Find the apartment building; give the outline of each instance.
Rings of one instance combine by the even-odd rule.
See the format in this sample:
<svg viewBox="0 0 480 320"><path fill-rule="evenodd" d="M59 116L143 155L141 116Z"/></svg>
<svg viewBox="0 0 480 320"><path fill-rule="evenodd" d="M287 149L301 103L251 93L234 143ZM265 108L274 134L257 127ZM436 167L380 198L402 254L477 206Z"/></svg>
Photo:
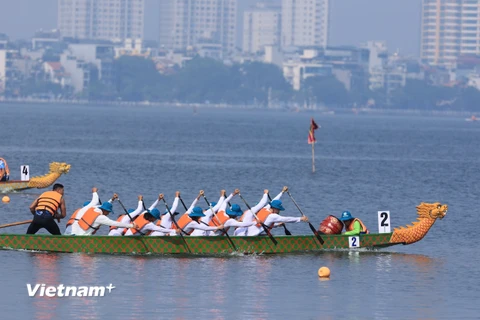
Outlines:
<svg viewBox="0 0 480 320"><path fill-rule="evenodd" d="M265 46L280 46L281 26L281 6L275 4L270 2L259 2L255 7L245 11L244 13L243 34L243 52L253 54L263 52L265 51Z"/></svg>
<svg viewBox="0 0 480 320"><path fill-rule="evenodd" d="M302 47L311 46L326 47L328 42L329 22L329 0L283 0L282 5L282 47L286 48L291 46Z"/></svg>
<svg viewBox="0 0 480 320"><path fill-rule="evenodd" d="M457 57L462 54L472 54L476 55L480 54L480 0L423 0L421 35L421 56L422 62L437 66L451 67L455 64Z"/></svg>
<svg viewBox="0 0 480 320"><path fill-rule="evenodd" d="M232 54L235 50L237 0L170 0L160 2L159 43L161 49L172 50L185 50L191 48L219 46L224 57Z"/></svg>
<svg viewBox="0 0 480 320"><path fill-rule="evenodd" d="M139 39L143 39L144 17L144 0L58 0L58 28L62 37L68 37L80 39L97 39L115 41L121 41L128 38Z"/></svg>

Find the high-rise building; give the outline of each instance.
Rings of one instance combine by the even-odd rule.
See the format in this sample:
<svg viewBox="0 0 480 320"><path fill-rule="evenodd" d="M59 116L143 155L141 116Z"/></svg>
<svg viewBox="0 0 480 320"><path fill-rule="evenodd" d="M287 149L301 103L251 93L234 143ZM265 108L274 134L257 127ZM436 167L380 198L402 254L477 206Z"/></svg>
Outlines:
<svg viewBox="0 0 480 320"><path fill-rule="evenodd" d="M160 31L159 42L160 48L169 49L185 50L190 47L198 47L204 45L214 45L219 46L224 56L234 52L235 48L236 26L236 18L237 0L170 0L166 1L162 0L160 4Z"/></svg>
<svg viewBox="0 0 480 320"><path fill-rule="evenodd" d="M281 6L266 2L262 2L258 3L256 7L245 11L244 14L243 30L244 28L243 39L243 52L253 53L264 52L265 46L280 46L281 22Z"/></svg>
<svg viewBox="0 0 480 320"><path fill-rule="evenodd" d="M120 41L128 38L143 39L144 17L144 0L58 0L58 27L62 37L68 37L80 39L99 39L116 41Z"/></svg>
<svg viewBox="0 0 480 320"><path fill-rule="evenodd" d="M423 62L433 65L446 66L452 66L455 62L458 56L464 54L480 54L480 0L423 0L421 36L421 58Z"/></svg>
<svg viewBox="0 0 480 320"><path fill-rule="evenodd" d="M328 42L329 20L329 0L283 0L282 5L282 47L286 47L295 46L299 47L312 46L325 47Z"/></svg>

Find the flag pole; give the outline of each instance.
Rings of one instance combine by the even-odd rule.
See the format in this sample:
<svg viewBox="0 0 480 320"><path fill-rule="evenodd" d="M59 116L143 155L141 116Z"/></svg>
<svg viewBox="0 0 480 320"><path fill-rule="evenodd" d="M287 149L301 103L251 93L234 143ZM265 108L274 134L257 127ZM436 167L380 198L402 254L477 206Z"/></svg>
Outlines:
<svg viewBox="0 0 480 320"><path fill-rule="evenodd" d="M312 171L314 174L315 170L315 160L314 151L314 147L315 143L312 143Z"/></svg>

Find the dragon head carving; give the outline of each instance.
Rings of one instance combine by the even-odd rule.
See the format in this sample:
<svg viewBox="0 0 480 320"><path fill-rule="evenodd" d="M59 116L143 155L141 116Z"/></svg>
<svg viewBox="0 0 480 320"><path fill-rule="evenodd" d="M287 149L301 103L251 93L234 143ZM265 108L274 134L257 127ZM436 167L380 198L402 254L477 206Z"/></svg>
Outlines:
<svg viewBox="0 0 480 320"><path fill-rule="evenodd" d="M64 174L68 173L71 167L71 165L66 163L55 162L51 162L53 163L50 163L49 168L51 173L57 173Z"/></svg>
<svg viewBox="0 0 480 320"><path fill-rule="evenodd" d="M417 213L419 217L420 218L443 219L447 213L448 209L448 205L439 203L440 202L432 203L426 203L422 202L421 204L417 206Z"/></svg>

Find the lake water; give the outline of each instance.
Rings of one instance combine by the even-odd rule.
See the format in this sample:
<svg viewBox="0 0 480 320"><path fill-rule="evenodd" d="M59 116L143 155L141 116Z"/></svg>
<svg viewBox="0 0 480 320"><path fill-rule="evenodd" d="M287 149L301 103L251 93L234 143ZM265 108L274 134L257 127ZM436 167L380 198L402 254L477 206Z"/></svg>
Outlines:
<svg viewBox="0 0 480 320"><path fill-rule="evenodd" d="M437 222L422 241L408 246L397 246L377 251L332 251L313 254L200 257L55 254L0 250L2 268L0 295L0 319L136 319L148 317L166 319L479 319L479 300L480 258L476 243L479 225L480 163L480 123L458 118L426 117L395 117L360 115L329 115L251 110L170 108L0 104L0 156L8 161L13 179L20 178L20 165L29 164L32 176L46 174L50 161L70 162L72 170L57 181L64 184L68 215L91 197L91 187L96 186L103 202L116 191L127 207L135 206L137 194L142 194L148 206L163 192L170 203L178 189L188 204L202 188L210 201L218 200L219 190L239 188L250 203L255 205L266 187L274 197L285 184L315 227L329 214L339 216L344 209L362 219L373 232L377 232L377 210L390 210L392 226L406 225L416 219L416 206L421 202L441 202L450 205L446 218ZM26 284L115 286L111 293L99 298L59 297L29 297ZM0 203L0 224L31 219L28 206L43 191L34 189L9 195L11 203ZM311 115L322 128L316 130L316 173L311 171L311 146L306 143ZM292 234L311 234L306 224L288 225ZM284 196L285 215L299 216L292 201ZM331 277L326 282L318 279L317 270L322 266L330 267ZM25 233L25 225L1 229L0 233ZM61 221L62 232L66 221Z"/></svg>

